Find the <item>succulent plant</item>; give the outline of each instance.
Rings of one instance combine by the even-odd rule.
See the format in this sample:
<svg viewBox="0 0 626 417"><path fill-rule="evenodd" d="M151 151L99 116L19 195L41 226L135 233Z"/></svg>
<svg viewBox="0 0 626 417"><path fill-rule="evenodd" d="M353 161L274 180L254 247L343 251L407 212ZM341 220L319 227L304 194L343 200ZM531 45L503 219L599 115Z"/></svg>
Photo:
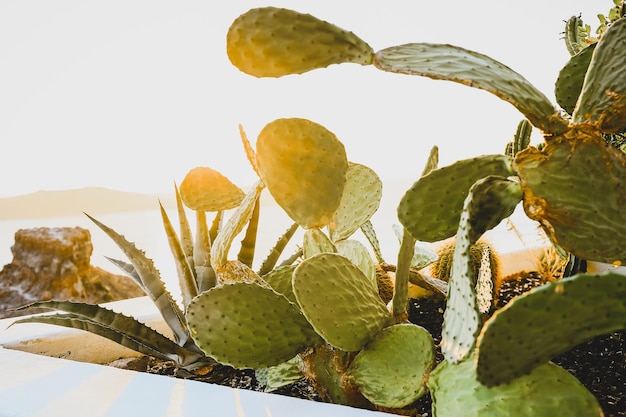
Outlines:
<svg viewBox="0 0 626 417"><path fill-rule="evenodd" d="M433 170L418 180L406 193L398 207L398 216L406 232L402 250L413 247L415 240L437 241L457 235L448 291L442 348L449 371L478 363L477 373L471 377L478 384L527 384L520 375L530 373L531 384L538 384L554 372L546 363L558 348L538 358L521 360L523 371L489 380L483 368L489 366L490 349L496 344L487 336L499 321L506 321L506 310L516 311L512 305L482 324L471 266L470 248L484 233L510 214L521 202L527 215L538 222L555 245L579 258L617 264L626 263L626 249L620 240L626 231L619 211L626 200L626 156L611 145L626 129L626 73L620 69L625 58L626 18L621 17L625 8L620 4L608 15L598 41L587 47L588 35L578 17L567 22L566 44L573 57L560 73L556 86L558 103L565 112L555 106L526 79L508 67L482 54L451 45L416 43L394 46L372 53L366 43L350 32L334 29L336 33L349 33L352 44L363 46L358 62L384 71L452 81L488 91L516 107L528 121L520 123L516 137L503 155L486 155ZM262 63L249 54L244 65L229 52L230 61L241 70L256 76L278 76L326 67L332 63L349 62L341 48L328 48L320 54L325 44L318 39L329 24L287 9L253 9L238 19L235 30L240 38L263 40L257 47L264 51ZM606 325L604 317L596 312L585 322L595 335L624 325L623 320ZM298 58L307 63L291 71L288 58L281 44L298 50ZM543 133L546 143L537 147L529 146L531 124ZM307 20L307 29L301 33L288 30L287 20ZM615 275L606 275L611 284L597 289L601 293L613 285L621 288L623 279ZM495 395L480 400L487 407L499 407L503 399ZM452 381L442 378L430 388L444 393ZM282 67L283 73L250 72L248 68ZM453 415L452 408L435 400L434 411ZM575 283L587 279L585 274L575 274L566 281ZM597 404L592 402L583 415L597 415ZM538 325L540 335L549 333L546 320ZM560 412L559 402L549 406L544 413ZM559 344L559 349L570 347L580 338ZM530 300L540 296L540 291L525 296ZM554 391L565 396L565 384ZM560 310L567 316L569 304L565 303ZM408 271L399 267L398 272L403 278ZM401 284L395 288L397 293L405 293ZM483 329L485 334L477 346L477 339ZM282 16L281 20L269 19L276 14Z"/></svg>

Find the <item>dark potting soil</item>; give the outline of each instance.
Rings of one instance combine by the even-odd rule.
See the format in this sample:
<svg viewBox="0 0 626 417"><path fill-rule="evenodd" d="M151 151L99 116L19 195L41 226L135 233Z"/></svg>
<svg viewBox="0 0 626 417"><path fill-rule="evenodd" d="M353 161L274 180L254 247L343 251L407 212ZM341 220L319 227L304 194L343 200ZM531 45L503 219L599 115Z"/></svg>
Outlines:
<svg viewBox="0 0 626 417"><path fill-rule="evenodd" d="M572 373L597 399L604 412L606 417L626 417L626 330L622 330L596 337L553 359L555 363ZM433 337L436 347L436 363L442 361L443 357L439 348L445 305L445 301L432 298L423 298L409 301L409 321L427 329ZM264 387L258 382L253 370L237 370L226 367L217 382L214 374L211 378L196 377L197 380L216 383L227 386L258 391L263 391ZM544 283L541 276L533 272L512 280L505 280L500 288L496 308L501 308L514 297ZM126 368L167 375L175 375L175 364L144 357L133 361L135 365L125 364ZM320 396L306 380L302 380L272 392L276 394L316 401L321 401ZM432 417L430 394L427 394L405 409L411 411L411 416Z"/></svg>

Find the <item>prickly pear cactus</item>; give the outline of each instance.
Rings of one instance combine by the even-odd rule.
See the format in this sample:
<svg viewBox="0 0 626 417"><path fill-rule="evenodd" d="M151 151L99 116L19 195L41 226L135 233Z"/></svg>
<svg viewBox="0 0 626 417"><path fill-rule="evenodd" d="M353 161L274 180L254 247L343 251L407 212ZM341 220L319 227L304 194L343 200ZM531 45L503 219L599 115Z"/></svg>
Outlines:
<svg viewBox="0 0 626 417"><path fill-rule="evenodd" d="M520 152L526 148L530 145L530 140L532 132L532 126L528 120L525 119L519 122L514 136L514 140L508 143L505 151L505 155L514 158L516 154Z"/></svg>
<svg viewBox="0 0 626 417"><path fill-rule="evenodd" d="M365 222L369 220L379 207L382 194L382 182L376 173L371 169L363 165L354 163L350 163L346 175L347 178L342 197L338 208L335 212L329 225L330 237L335 242L346 239L350 236Z"/></svg>
<svg viewBox="0 0 626 417"><path fill-rule="evenodd" d="M471 186L478 180L488 175L497 175L505 177L513 174L510 158L503 155L488 155L459 161L451 165L437 169L422 177L405 193L398 207L398 217L403 226L419 241L433 242L443 240L452 236L456 233L464 201Z"/></svg>
<svg viewBox="0 0 626 417"><path fill-rule="evenodd" d="M585 123L595 126L604 133L618 133L626 130L626 71L623 64L626 59L626 49L623 44L626 40L626 18L621 18L611 25L597 45L587 71L578 103L572 115L573 122L577 124Z"/></svg>
<svg viewBox="0 0 626 417"><path fill-rule="evenodd" d="M227 52L230 60L237 68L246 73L258 77L278 77L290 74L297 74L339 63L350 62L366 65L372 63L373 51L369 45L354 34L313 16L282 8L264 7L249 10L234 21L229 29L227 36Z"/></svg>
<svg viewBox="0 0 626 417"><path fill-rule="evenodd" d="M219 172L208 167L196 167L189 171L180 185L180 194L185 205L193 210L208 211L218 211L231 209L236 207L240 204L244 197L244 192Z"/></svg>
<svg viewBox="0 0 626 417"><path fill-rule="evenodd" d="M454 364L459 362L468 356L474 347L482 322L474 283L472 267L470 261L470 248L484 232L494 227L503 219L509 216L521 199L521 192L519 184L501 177L489 176L478 181L471 187L464 204L458 228L452 266L452 272L449 284L447 305L444 315L444 322L442 330L442 352L446 360Z"/></svg>
<svg viewBox="0 0 626 417"><path fill-rule="evenodd" d="M603 413L596 399L577 379L564 369L551 363L546 363L535 368L531 374L516 379L509 383L495 387L486 387L477 380L473 357L455 365L446 362L441 363L431 374L427 382L433 401L433 417L486 417L519 416L548 417L560 416L601 417Z"/></svg>
<svg viewBox="0 0 626 417"><path fill-rule="evenodd" d="M392 318L380 298L375 283L365 276L357 266L341 255L329 253L321 253L305 260L294 270L293 281L293 289L297 300L303 313L314 328L330 345L348 352L358 351L379 331L387 325L391 324Z"/></svg>
<svg viewBox="0 0 626 417"><path fill-rule="evenodd" d="M480 382L489 387L508 382L522 375L528 374L537 366L593 337L626 327L626 276L614 273L609 273L602 275L582 274L549 283L514 299L487 321L478 339L477 358L477 376Z"/></svg>
<svg viewBox="0 0 626 417"><path fill-rule="evenodd" d="M349 239L347 240L343 240L336 243L337 253L347 258L359 268L372 282L376 282L376 275L374 262L366 246L357 240Z"/></svg>
<svg viewBox="0 0 626 417"><path fill-rule="evenodd" d="M348 169L348 163L344 147L334 134L321 125L305 119L290 118L286 119L278 119L266 125L260 133L257 142L257 162L262 178L274 199L292 219L305 229L327 226L340 203L346 181L346 173Z"/></svg>
<svg viewBox="0 0 626 417"><path fill-rule="evenodd" d="M320 228L311 228L304 231L302 247L304 258L309 258L320 253L333 253L337 252L336 247L326 234Z"/></svg>
<svg viewBox="0 0 626 417"><path fill-rule="evenodd" d="M361 393L370 401L379 406L394 408L401 408L411 404L427 392L425 383L426 377L434 365L434 343L431 335L426 329L412 324L398 324L383 329L356 356L347 371L346 376L353 377Z"/></svg>
<svg viewBox="0 0 626 417"><path fill-rule="evenodd" d="M238 368L258 368L272 366L287 361L306 348L319 344L321 340L295 305L282 295L277 293L267 286L238 282L215 287L194 298L188 307L186 317L194 340L203 352L220 362Z"/></svg>
<svg viewBox="0 0 626 417"><path fill-rule="evenodd" d="M272 289L278 293L283 295L293 303L297 303L295 296L293 292L292 281L293 272L297 266L293 265L289 265L287 266L282 266L274 269L268 273L262 276L263 281L264 281L273 288Z"/></svg>
<svg viewBox="0 0 626 417"><path fill-rule="evenodd" d="M626 234L626 224L623 218L623 209L626 202L626 158L623 153L608 145L598 133L586 126L575 126L564 135L550 139L542 151L530 148L516 156L515 166L520 178L524 194L524 208L528 217L538 221L551 240L562 248L581 258L609 263L626 263L626 247L623 243L623 238Z"/></svg>

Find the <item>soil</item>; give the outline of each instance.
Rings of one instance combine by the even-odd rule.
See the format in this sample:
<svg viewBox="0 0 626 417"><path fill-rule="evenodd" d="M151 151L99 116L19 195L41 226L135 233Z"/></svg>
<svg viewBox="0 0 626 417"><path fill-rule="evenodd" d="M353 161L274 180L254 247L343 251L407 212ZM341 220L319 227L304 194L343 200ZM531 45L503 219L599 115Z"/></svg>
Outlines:
<svg viewBox="0 0 626 417"><path fill-rule="evenodd" d="M581 382L598 400L606 417L626 417L626 330L622 330L596 337L553 359L553 362L561 366L578 378ZM436 346L441 342L441 331L445 301L432 298L422 298L410 301L409 320L427 329L433 336ZM532 272L516 278L505 280L500 287L496 308L500 308L514 297L543 283L544 279L539 274ZM235 370L228 367L217 382L214 376L209 381L232 387L262 391L264 387L257 381L253 370ZM145 357L124 365L124 367L149 372L170 375L175 375L175 368L173 364ZM320 397L311 385L303 379L272 393L316 401L321 401ZM408 407L411 415L425 417L432 416L430 395L426 395ZM444 358L438 348L435 360L439 363Z"/></svg>

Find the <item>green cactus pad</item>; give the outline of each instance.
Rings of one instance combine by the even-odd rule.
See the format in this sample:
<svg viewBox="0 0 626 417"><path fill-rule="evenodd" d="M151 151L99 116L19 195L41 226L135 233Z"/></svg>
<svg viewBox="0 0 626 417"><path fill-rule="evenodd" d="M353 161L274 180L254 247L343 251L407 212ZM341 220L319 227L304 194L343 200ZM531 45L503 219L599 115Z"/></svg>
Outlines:
<svg viewBox="0 0 626 417"><path fill-rule="evenodd" d="M259 135L257 142L257 162L263 180L276 201L294 221L304 228L321 227L328 225L340 202L346 180L348 163L344 147L334 134L322 126L306 119L291 118L276 120L266 125Z"/></svg>
<svg viewBox="0 0 626 417"><path fill-rule="evenodd" d="M276 292L283 295L292 302L296 303L295 293L293 293L292 280L293 272L297 266L293 265L289 265L287 266L282 266L275 269L264 275L262 278Z"/></svg>
<svg viewBox="0 0 626 417"><path fill-rule="evenodd" d="M361 242L351 239L343 240L336 243L337 252L347 258L353 263L370 279L374 282L376 282L376 275L374 262L367 248Z"/></svg>
<svg viewBox="0 0 626 417"><path fill-rule="evenodd" d="M563 67L559 73L555 86L555 96L558 104L570 115L574 112L575 107L581 92L585 76L589 67L595 48L597 44L595 43L590 45L572 57L568 63Z"/></svg>
<svg viewBox="0 0 626 417"><path fill-rule="evenodd" d="M338 251L335 246L328 236L319 228L306 229L303 236L303 255L305 259L320 253L334 253Z"/></svg>
<svg viewBox="0 0 626 417"><path fill-rule="evenodd" d="M382 195L382 182L378 176L372 169L360 164L350 163L346 175L347 179L339 206L335 212L329 225L330 235L331 239L335 242L345 239L352 235L365 221L369 220L378 209Z"/></svg>
<svg viewBox="0 0 626 417"><path fill-rule="evenodd" d="M565 135L551 139L541 152L531 147L516 156L515 165L520 177L524 196L524 210L529 217L540 222L544 230L555 244L581 258L608 263L626 263L626 247L623 243L623 238L626 234L626 223L623 215L626 202L626 155L606 143L601 136L589 128L577 126Z"/></svg>
<svg viewBox="0 0 626 417"><path fill-rule="evenodd" d="M486 322L478 341L477 375L479 380L487 386L498 385L530 372L537 366L593 337L626 327L626 276L614 273L600 275L581 274L542 286L513 300Z"/></svg>
<svg viewBox="0 0 626 417"><path fill-rule="evenodd" d="M294 304L286 298L269 288L250 283L234 283L215 287L194 298L188 307L186 315L194 341L203 352L220 362L238 368L257 368L277 365L292 358L307 347L319 344L320 339Z"/></svg>
<svg viewBox="0 0 626 417"><path fill-rule="evenodd" d="M225 264L234 238L240 233L252 217L256 205L264 186L260 181L247 193L241 203L233 213L215 239L211 248L211 264L216 270Z"/></svg>
<svg viewBox="0 0 626 417"><path fill-rule="evenodd" d="M422 177L405 193L398 207L398 218L402 225L419 241L431 242L443 240L452 236L456 233L464 201L471 186L479 179L489 175L496 175L506 177L513 174L510 159L503 155L488 155L459 161L451 165L434 170Z"/></svg>
<svg viewBox="0 0 626 417"><path fill-rule="evenodd" d="M219 172L208 167L196 167L189 171L183 180L180 186L180 194L185 205L193 210L210 211L218 211L231 209L237 207L241 202L244 197L244 192Z"/></svg>
<svg viewBox="0 0 626 417"><path fill-rule="evenodd" d="M404 407L412 403L427 392L425 384L426 377L434 365L434 342L429 332L423 328L412 324L399 324L382 329L376 336L354 359L347 371L347 375L353 377L361 393L375 405L394 408Z"/></svg>
<svg viewBox="0 0 626 417"><path fill-rule="evenodd" d="M385 326L391 322L392 318L380 298L375 284L363 274L359 268L342 255L327 253L321 253L305 260L294 270L293 287L298 303L307 319L315 329L330 345L345 351L358 351Z"/></svg>
<svg viewBox="0 0 626 417"><path fill-rule="evenodd" d="M449 45L422 43L414 43L391 47L377 52L374 58L374 65L381 70L397 73L425 76L436 79L448 80L485 90L512 104L535 126L547 133L556 134L564 132L568 123L561 117L548 98L517 72L485 55L458 47Z"/></svg>
<svg viewBox="0 0 626 417"><path fill-rule="evenodd" d="M304 14L292 10L270 7L250 9L234 21L229 29L227 36L227 54L233 65L243 72L258 77L278 77L290 74L298 74L335 64L350 62L365 65L371 64L374 52L370 46L354 34L308 14Z"/></svg>
<svg viewBox="0 0 626 417"><path fill-rule="evenodd" d="M427 382L433 401L433 415L437 417L490 417L513 416L549 417L560 416L601 417L603 414L597 400L577 379L564 369L551 363L546 363L538 367L529 375L524 376L504 385L488 388L477 381L473 358L454 365L444 361L431 374Z"/></svg>
<svg viewBox="0 0 626 417"><path fill-rule="evenodd" d="M596 46L582 89L578 105L572 116L574 123L590 123L598 127L603 133L618 133L626 130L626 68L623 64L626 59L626 49L623 44L626 40L626 18L621 18L610 26Z"/></svg>

